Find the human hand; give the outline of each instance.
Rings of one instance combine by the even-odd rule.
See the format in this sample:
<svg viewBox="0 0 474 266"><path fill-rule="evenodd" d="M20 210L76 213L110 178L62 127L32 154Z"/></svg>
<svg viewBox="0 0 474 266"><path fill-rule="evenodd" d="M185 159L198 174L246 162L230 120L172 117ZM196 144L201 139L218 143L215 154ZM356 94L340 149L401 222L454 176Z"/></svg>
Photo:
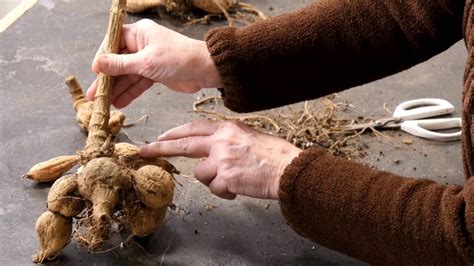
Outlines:
<svg viewBox="0 0 474 266"><path fill-rule="evenodd" d="M92 65L92 70L96 73L102 73L112 76L118 76L115 81L111 97L111 101L118 109L126 106L139 96L155 82L159 82L176 91L190 93L198 91L202 88L212 88L222 86L221 78L211 58L205 42L193 39L159 25L148 19L144 19L132 24L124 25L120 45L120 54L103 54L102 50L105 40L98 51ZM93 101L97 85L98 79L96 79L87 90L87 98Z"/></svg>
<svg viewBox="0 0 474 266"><path fill-rule="evenodd" d="M259 132L238 122L225 121L215 122L204 120L199 120L172 129L159 136L157 141L141 147L140 155L144 157L171 156L182 156L194 158L206 158L197 165L194 171L195 177L210 188L211 192L220 197L227 199L233 199L238 194L257 198L278 199L279 182L284 170L301 151L299 148L280 138Z"/></svg>

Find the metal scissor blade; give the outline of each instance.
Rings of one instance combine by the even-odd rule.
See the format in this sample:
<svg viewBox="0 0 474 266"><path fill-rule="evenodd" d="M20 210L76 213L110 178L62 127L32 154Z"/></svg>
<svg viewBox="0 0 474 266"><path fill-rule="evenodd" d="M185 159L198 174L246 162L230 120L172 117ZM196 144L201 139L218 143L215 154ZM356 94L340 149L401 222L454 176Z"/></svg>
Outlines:
<svg viewBox="0 0 474 266"><path fill-rule="evenodd" d="M400 125L401 119L397 117L391 117L389 118L385 118L376 120L361 124L350 124L342 127L343 130L347 131L351 131L360 130L368 128L374 128L378 129L385 128L396 128L400 127Z"/></svg>
<svg viewBox="0 0 474 266"><path fill-rule="evenodd" d="M363 124L350 124L343 126L341 126L341 129L345 131L354 131L361 130L363 129L372 127L374 123L365 123Z"/></svg>

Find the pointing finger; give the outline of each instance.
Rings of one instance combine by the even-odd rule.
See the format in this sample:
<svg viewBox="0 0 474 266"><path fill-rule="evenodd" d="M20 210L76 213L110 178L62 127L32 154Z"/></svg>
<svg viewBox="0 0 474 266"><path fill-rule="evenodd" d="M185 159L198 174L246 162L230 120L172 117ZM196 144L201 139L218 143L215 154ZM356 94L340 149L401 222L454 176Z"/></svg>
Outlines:
<svg viewBox="0 0 474 266"><path fill-rule="evenodd" d="M192 122L179 126L169 130L158 137L158 141L167 140L173 140L185 137L196 136L208 136L214 134L218 127L219 123L214 121L204 120L197 120Z"/></svg>
<svg viewBox="0 0 474 266"><path fill-rule="evenodd" d="M208 137L187 137L174 140L163 141L159 141L155 142L145 145L140 148L140 155L144 157L174 156L183 156L191 158L198 158L207 157L209 153L210 147L210 141Z"/></svg>

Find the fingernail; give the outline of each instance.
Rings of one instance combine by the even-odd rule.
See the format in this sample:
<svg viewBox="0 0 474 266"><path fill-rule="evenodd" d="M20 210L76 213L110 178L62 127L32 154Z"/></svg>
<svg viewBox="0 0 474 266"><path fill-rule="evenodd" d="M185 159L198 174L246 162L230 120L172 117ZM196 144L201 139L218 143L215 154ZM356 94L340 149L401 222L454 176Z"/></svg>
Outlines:
<svg viewBox="0 0 474 266"><path fill-rule="evenodd" d="M160 141L164 139L166 135L165 133L162 134L157 137L157 140Z"/></svg>

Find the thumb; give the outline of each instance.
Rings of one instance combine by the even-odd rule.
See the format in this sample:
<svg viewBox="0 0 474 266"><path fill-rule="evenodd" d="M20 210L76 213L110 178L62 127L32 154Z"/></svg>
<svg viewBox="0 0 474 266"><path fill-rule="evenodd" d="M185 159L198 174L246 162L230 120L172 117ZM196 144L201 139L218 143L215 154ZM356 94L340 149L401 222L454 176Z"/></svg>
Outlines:
<svg viewBox="0 0 474 266"><path fill-rule="evenodd" d="M116 76L130 74L138 74L141 59L140 54L137 53L133 54L104 54L99 56L95 59L93 63L92 70L97 73L101 73L112 76Z"/></svg>

